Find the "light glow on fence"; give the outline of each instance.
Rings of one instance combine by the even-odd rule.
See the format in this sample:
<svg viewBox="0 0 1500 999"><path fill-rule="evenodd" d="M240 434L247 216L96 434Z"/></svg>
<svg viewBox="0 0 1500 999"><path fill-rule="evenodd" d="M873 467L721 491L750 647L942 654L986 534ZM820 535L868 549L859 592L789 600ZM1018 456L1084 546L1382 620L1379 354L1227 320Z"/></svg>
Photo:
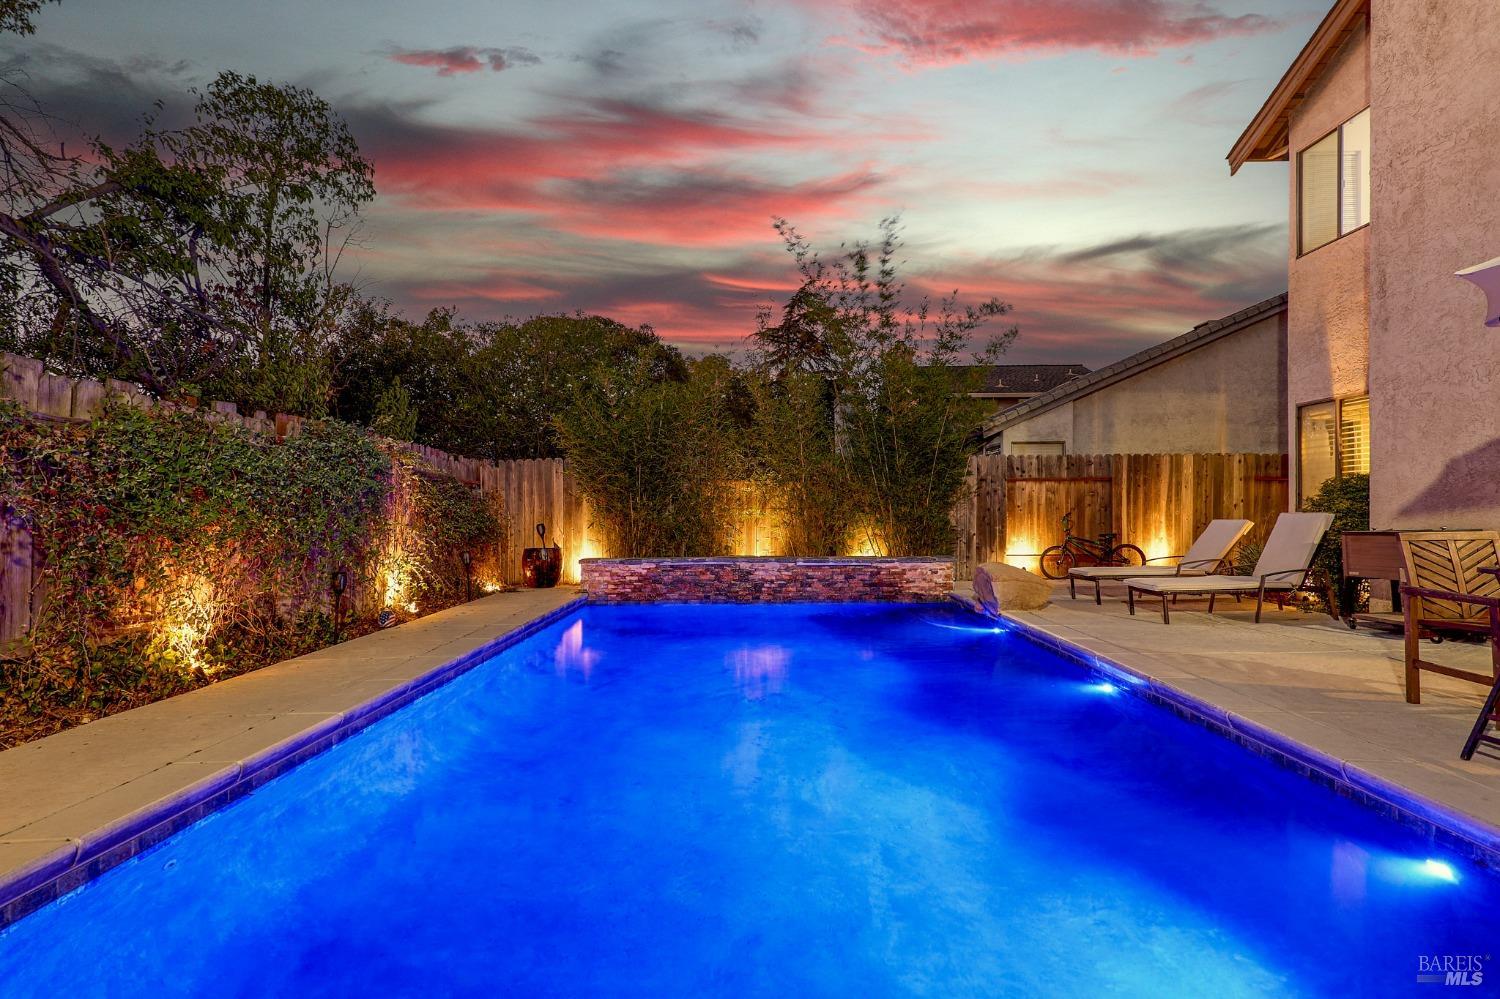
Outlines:
<svg viewBox="0 0 1500 999"><path fill-rule="evenodd" d="M1139 545L1143 550L1148 561L1164 558L1177 554L1167 538L1163 535L1158 534L1152 536L1149 540Z"/></svg>
<svg viewBox="0 0 1500 999"><path fill-rule="evenodd" d="M1020 537L1013 540L1007 548L1003 561L1008 565L1033 572L1040 572L1040 555L1041 545L1036 539L1028 537Z"/></svg>

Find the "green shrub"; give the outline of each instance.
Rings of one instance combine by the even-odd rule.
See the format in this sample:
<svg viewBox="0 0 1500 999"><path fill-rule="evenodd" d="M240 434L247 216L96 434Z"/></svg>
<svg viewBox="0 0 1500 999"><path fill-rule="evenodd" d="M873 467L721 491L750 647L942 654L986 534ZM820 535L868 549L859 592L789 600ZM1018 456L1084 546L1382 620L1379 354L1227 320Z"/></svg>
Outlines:
<svg viewBox="0 0 1500 999"><path fill-rule="evenodd" d="M590 504L594 525L601 534L607 553L615 557L719 555L730 553L736 503L734 480L742 473L737 433L726 415L727 365L698 363L685 381L664 377L650 358L641 358L621 369L599 371L576 391L571 404L556 418L556 430L571 469Z"/></svg>
<svg viewBox="0 0 1500 999"><path fill-rule="evenodd" d="M779 380L754 379L751 390L755 403L752 444L762 488L770 495L782 527L781 554L804 556L840 556L848 553L864 508L844 458L835 447L830 388L824 378L808 372L791 372Z"/></svg>
<svg viewBox="0 0 1500 999"><path fill-rule="evenodd" d="M1356 604L1361 598L1352 593L1341 597L1343 572L1341 536L1344 531L1366 531L1370 529L1369 510L1369 474L1350 474L1324 481L1316 493L1302 504L1305 511L1331 513L1334 517L1332 526L1318 549L1313 565L1336 604L1342 599ZM1354 606L1343 608L1336 606L1332 610L1354 611Z"/></svg>
<svg viewBox="0 0 1500 999"><path fill-rule="evenodd" d="M964 360L992 363L1017 334L1013 327L988 335L981 328L1010 311L1010 305L995 299L964 306L955 293L937 300L910 300L899 277L900 220L883 220L879 242L843 247L833 257L821 258L790 224L778 219L776 226L802 277L802 284L783 309L779 324L764 314L755 335L759 367L782 391L760 414L765 427L758 437L765 474L778 486L788 506L789 536L798 545L831 544L839 531L851 529L853 550L893 555L952 554L955 539L951 511L965 493L968 460L984 415L983 404L969 396L975 371ZM784 425L797 419L817 423L790 434Z"/></svg>

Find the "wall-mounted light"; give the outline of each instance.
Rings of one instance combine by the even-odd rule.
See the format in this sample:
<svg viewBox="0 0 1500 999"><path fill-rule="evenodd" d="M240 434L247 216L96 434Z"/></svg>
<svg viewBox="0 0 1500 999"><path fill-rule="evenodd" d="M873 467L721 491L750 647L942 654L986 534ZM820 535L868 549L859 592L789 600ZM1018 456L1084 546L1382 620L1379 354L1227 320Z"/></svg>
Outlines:
<svg viewBox="0 0 1500 999"><path fill-rule="evenodd" d="M1487 300L1484 324L1488 327L1500 327L1500 257L1482 263L1456 272L1455 276L1471 282L1484 292Z"/></svg>

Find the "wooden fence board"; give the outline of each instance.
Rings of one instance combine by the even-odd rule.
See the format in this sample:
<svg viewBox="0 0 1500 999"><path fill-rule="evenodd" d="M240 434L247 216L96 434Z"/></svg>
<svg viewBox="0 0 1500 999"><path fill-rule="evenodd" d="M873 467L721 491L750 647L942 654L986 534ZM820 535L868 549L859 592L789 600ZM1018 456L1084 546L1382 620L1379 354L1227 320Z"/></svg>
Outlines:
<svg viewBox="0 0 1500 999"><path fill-rule="evenodd" d="M1073 532L1090 537L1112 530L1125 542L1139 545L1151 557L1182 553L1212 518L1244 517L1255 522L1248 540L1262 543L1277 515L1288 508L1284 456L1277 454L1118 454L1110 455L979 455L970 461L971 496L955 511L957 577L971 579L974 566L989 561L1007 561L1032 569L1041 550L1061 540L1061 515L1071 511Z"/></svg>

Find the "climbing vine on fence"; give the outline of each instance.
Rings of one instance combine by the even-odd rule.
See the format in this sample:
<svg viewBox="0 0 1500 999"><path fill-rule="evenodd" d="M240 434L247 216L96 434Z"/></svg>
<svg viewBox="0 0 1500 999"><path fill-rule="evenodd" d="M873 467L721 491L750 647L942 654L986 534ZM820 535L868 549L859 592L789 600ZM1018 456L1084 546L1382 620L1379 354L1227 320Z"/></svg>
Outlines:
<svg viewBox="0 0 1500 999"><path fill-rule="evenodd" d="M459 481L429 473L402 447L336 421L313 423L283 442L194 411L114 405L88 424L47 422L0 403L0 514L31 532L38 552L33 624L27 638L0 652L0 746L326 645L334 633L331 575L344 569L350 581L343 633L367 630L385 605L404 616L464 599L463 550L480 560L499 538L499 510Z"/></svg>

